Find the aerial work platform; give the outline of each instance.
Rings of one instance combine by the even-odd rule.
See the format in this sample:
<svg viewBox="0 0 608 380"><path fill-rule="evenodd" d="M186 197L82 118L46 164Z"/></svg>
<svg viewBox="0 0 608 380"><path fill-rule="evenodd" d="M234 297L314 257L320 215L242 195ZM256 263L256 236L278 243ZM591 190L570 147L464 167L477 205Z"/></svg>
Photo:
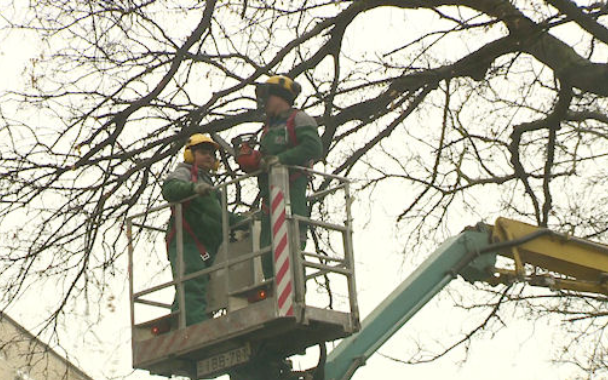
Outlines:
<svg viewBox="0 0 608 380"><path fill-rule="evenodd" d="M129 241L129 267L133 360L133 367L168 377L174 375L187 376L193 379L211 379L233 371L244 365L270 359L279 361L295 354L302 353L309 347L352 335L360 328L357 300L352 243L351 195L347 179L314 171L307 168L290 168L305 171L308 175L321 177L329 186L308 197L315 202L331 195L333 205L340 204L335 212L325 214L323 221L292 214L289 199L289 168L281 165L270 168L272 247L259 247L259 211L250 215L238 225L246 225L245 232L231 230L228 223L229 196L250 185L253 173L216 186L222 193L223 244L212 266L204 270L185 275L183 262L182 204L166 204L127 219L127 233ZM148 252L135 249L136 236L152 232L160 236L163 228L152 224L155 213L166 213L171 206L175 215L178 265L176 278L165 281L138 282L139 272L147 273L138 266ZM187 327L185 315L184 281L207 275L210 280L207 293L209 320ZM326 249L302 251L300 245L299 226L303 222L316 232L315 248L324 240ZM259 259L265 254L273 257L275 272L273 279L264 279ZM180 310L171 314L171 289L175 289ZM319 287L327 291L324 301L319 299ZM148 313L139 310L145 307Z"/></svg>
<svg viewBox="0 0 608 380"><path fill-rule="evenodd" d="M162 206L128 219L133 366L166 376L180 375L196 379L209 379L228 373L232 380L349 380L368 359L430 300L459 275L469 282L482 282L493 285L522 282L572 294L579 292L608 295L608 246L510 219L498 218L494 224L479 223L446 240L360 323L356 296L353 262L349 183L346 179L301 168L312 175L322 175L330 186L310 196L311 200L337 196L317 210L318 220L290 214L288 172L286 167L273 167L271 174L273 247L259 247L255 213L245 220L248 232L238 238L229 230L227 212L222 215L224 242L212 267L184 276L182 248L178 249L178 262L182 263L175 278L142 283L136 279L134 262L148 270L145 258L151 252L134 249L135 232L165 231L150 224L156 219L151 215L173 206L179 221L183 210L180 204ZM190 326L185 325L183 282L200 276L209 276L208 304L209 320ZM317 367L306 371L293 371L283 360L291 355L301 353L309 347L344 337L327 355L322 355ZM315 250L307 251L300 250L299 223L306 223L314 229ZM273 279L263 279L259 258L266 254L273 254L275 273ZM252 176L244 176L219 186L223 192L222 205L227 210L230 185L240 186ZM175 287L180 308L176 313L166 313L172 306L157 294L168 290L172 302ZM329 300L326 304L318 303L319 289L325 289ZM156 316L138 311L138 307L160 309ZM183 245L183 235L178 224L177 247ZM264 369L274 365L279 369L269 375Z"/></svg>

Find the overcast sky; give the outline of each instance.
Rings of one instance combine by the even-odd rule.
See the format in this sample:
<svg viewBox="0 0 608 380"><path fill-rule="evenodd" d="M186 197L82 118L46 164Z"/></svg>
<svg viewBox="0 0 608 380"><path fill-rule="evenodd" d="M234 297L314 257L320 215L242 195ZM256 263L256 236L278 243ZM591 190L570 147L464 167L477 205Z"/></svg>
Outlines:
<svg viewBox="0 0 608 380"><path fill-rule="evenodd" d="M538 325L526 321L516 315L510 320L505 320L507 326L493 337L485 336L475 341L470 350L468 360L462 364L464 354L462 348L434 363L406 367L376 354L353 378L358 380L436 378L457 380L484 379L570 379L574 368L566 366L554 366L550 359L555 356L552 346L557 323ZM365 205L357 206L355 244L361 315L365 316L421 262L419 257L415 263L399 254L401 248L397 243L391 210L380 203L369 216ZM71 340L61 342L82 369L96 379L125 375L130 379L146 379L151 378L146 372L138 371L130 375L129 320L126 279L113 287L116 293L115 312L108 311L102 323L92 331L82 332L88 321L74 321L74 330L68 335ZM445 292L434 300L379 351L385 354L407 360L415 341L434 342L436 347L447 346L460 338L460 327L469 325L470 320L480 316L454 308L449 292ZM0 88L18 88L25 78L21 76L36 53L36 42L15 34L10 36L4 35L0 41ZM12 317L31 329L37 320L33 317L46 300L30 298L15 305L9 311ZM457 279L450 287L475 298L475 289ZM301 363L302 366L317 360L312 355ZM472 221L463 220L463 228ZM386 197L395 195L387 189ZM365 202L365 198L359 198L358 202Z"/></svg>

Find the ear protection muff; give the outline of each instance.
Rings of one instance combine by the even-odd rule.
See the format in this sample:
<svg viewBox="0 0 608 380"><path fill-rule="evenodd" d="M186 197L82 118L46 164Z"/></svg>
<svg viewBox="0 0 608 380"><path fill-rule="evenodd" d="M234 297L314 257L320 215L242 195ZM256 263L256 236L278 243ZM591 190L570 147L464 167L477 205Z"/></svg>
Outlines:
<svg viewBox="0 0 608 380"><path fill-rule="evenodd" d="M300 93L301 93L302 89L301 85L297 82L296 81L292 81L292 86L291 84L292 90L296 98Z"/></svg>
<svg viewBox="0 0 608 380"><path fill-rule="evenodd" d="M186 146L183 153L184 162L191 164L194 162L194 159L192 151L190 147L188 146Z"/></svg>

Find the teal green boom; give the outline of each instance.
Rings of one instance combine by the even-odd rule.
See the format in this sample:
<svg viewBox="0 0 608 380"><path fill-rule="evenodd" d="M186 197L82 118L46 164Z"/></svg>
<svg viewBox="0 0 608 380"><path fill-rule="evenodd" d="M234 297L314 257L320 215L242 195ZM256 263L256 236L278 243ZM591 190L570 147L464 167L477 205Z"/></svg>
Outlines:
<svg viewBox="0 0 608 380"><path fill-rule="evenodd" d="M469 229L447 240L414 272L377 307L362 323L361 330L356 334L345 339L328 355L325 367L325 380L349 380L356 370L372 355L397 331L459 273L469 281L483 280L487 275L486 269L495 263L496 254L478 255L487 251L491 244L490 234L482 224L478 229Z"/></svg>

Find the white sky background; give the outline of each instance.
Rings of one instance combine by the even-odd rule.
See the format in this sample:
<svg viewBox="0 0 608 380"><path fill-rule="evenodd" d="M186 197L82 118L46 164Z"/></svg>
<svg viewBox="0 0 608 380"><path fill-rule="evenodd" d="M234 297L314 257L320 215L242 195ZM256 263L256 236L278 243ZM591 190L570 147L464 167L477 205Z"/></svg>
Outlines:
<svg viewBox="0 0 608 380"><path fill-rule="evenodd" d="M469 359L462 364L463 350L459 349L446 357L430 364L406 366L376 355L353 376L355 380L376 379L414 379L419 378L464 380L477 379L572 379L574 367L553 365L550 360L555 357L553 345L556 324L535 324L516 316L510 320L506 320L507 326L492 338L476 339L469 353ZM401 248L394 224L394 205L392 200L408 189L383 188L375 194L377 200L370 215L366 197L359 198L356 207L355 249L361 314L365 316L409 274L422 259L417 257L415 263L399 254ZM115 286L114 313L109 306L103 321L92 331L83 331L88 321L74 321L68 334L74 340L61 342L71 357L83 370L96 379L103 379L126 375L128 379L151 379L147 372L138 371L130 375L129 316L127 279ZM470 322L471 314L453 307L449 295L445 292L434 300L379 351L406 360L415 340L450 345L460 337L460 327ZM36 41L17 34L0 36L0 88L19 88L24 79L22 75L36 53ZM15 305L9 312L11 316L28 328L33 328L43 299L29 299ZM465 227L478 221L465 215L450 221L451 226ZM458 280L449 285L474 297L474 288ZM378 38L369 30L361 30L361 38ZM316 361L316 357L312 355L303 361L305 366ZM380 18L375 26L382 28L386 20ZM121 263L126 269L126 255ZM381 199L390 200L384 204Z"/></svg>

